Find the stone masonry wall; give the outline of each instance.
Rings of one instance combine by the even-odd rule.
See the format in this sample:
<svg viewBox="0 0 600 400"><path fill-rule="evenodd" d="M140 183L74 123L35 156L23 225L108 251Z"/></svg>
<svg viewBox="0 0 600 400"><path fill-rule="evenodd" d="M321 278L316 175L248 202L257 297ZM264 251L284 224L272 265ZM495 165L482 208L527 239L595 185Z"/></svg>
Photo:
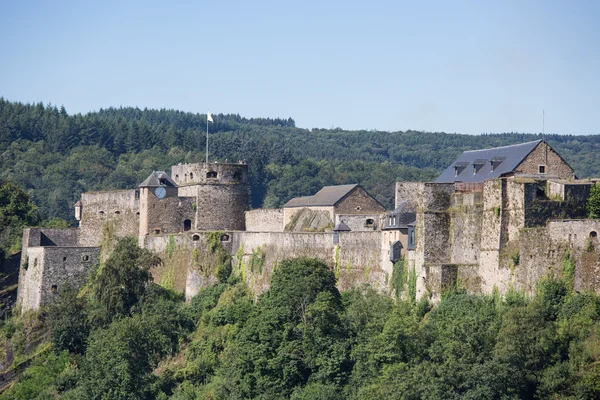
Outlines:
<svg viewBox="0 0 600 400"><path fill-rule="evenodd" d="M368 231L381 230L384 221L385 214L337 214L334 223L337 225L340 221L344 221L344 222L353 232L360 231ZM371 221L373 223L367 223Z"/></svg>
<svg viewBox="0 0 600 400"><path fill-rule="evenodd" d="M297 257L313 257L321 260L331 267L338 278L338 286L342 290L368 283L383 291L388 290L388 282L391 275L391 263L381 268L381 232L341 232L339 246L333 245L333 233L254 232L227 232L228 240L221 245L233 256L233 272L242 276L255 293L259 294L268 289L273 271L282 260ZM145 238L145 247L161 255L165 264L152 272L156 281L162 284L166 281L173 282L176 290L185 290L186 298L190 299L199 289L215 282L215 278L211 271L205 271L193 260L203 259L207 245L206 238L209 233L188 233L181 235L163 235L149 236ZM182 285L183 276L187 277ZM195 258L194 253L201 255ZM170 245L171 251L166 250Z"/></svg>
<svg viewBox="0 0 600 400"><path fill-rule="evenodd" d="M348 195L335 205L335 214L354 214L377 213L382 213L386 211L384 207L372 197L363 189L361 187L357 187Z"/></svg>
<svg viewBox="0 0 600 400"><path fill-rule="evenodd" d="M406 201L407 203L405 210L408 211L416 211L418 200L418 195L419 189L423 184L419 182L396 182L395 191L395 208L397 208L402 201Z"/></svg>
<svg viewBox="0 0 600 400"><path fill-rule="evenodd" d="M284 228L283 221L283 215L284 217L283 209L255 209L257 210L245 211L245 227L247 231L262 232L282 232Z"/></svg>
<svg viewBox="0 0 600 400"><path fill-rule="evenodd" d="M245 212L248 207L248 194L247 185L241 184L206 184L196 186L197 193L196 202L197 206L196 219L196 229L209 231L220 230L245 230Z"/></svg>
<svg viewBox="0 0 600 400"><path fill-rule="evenodd" d="M180 186L211 183L229 183L248 184L248 165L244 164L207 163L197 163L193 164L186 164L176 165L171 167L171 178Z"/></svg>
<svg viewBox="0 0 600 400"><path fill-rule="evenodd" d="M574 172L572 168L549 146L546 143L542 142L513 170L517 173L528 174L538 174L540 165L546 165L546 174L550 176L558 177L562 179L568 179L574 177Z"/></svg>
<svg viewBox="0 0 600 400"><path fill-rule="evenodd" d="M100 244L102 235L102 226L108 224L114 226L115 234L119 236L138 236L140 215L139 217L140 205L139 196L136 196L136 190L125 190L121 191L83 193L81 198L82 210L82 215L80 223L79 246L97 246Z"/></svg>
<svg viewBox="0 0 600 400"><path fill-rule="evenodd" d="M90 267L98 262L100 250L98 247L31 247L26 249L26 255L22 262L19 280L18 295L18 303L21 304L22 310L35 309L50 302L54 296L64 285L68 284L78 287L84 282Z"/></svg>

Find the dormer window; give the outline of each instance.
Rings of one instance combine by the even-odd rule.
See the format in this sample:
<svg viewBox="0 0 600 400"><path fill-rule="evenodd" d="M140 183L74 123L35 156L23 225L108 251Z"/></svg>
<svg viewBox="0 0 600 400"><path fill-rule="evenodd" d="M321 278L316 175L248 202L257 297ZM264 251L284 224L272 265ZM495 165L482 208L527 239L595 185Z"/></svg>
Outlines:
<svg viewBox="0 0 600 400"><path fill-rule="evenodd" d="M160 179L159 181L161 185L165 185L166 184L166 180L164 179Z"/></svg>
<svg viewBox="0 0 600 400"><path fill-rule="evenodd" d="M476 159L473 163L473 174L474 174L478 173L481 168L486 164L487 160L483 159Z"/></svg>
<svg viewBox="0 0 600 400"><path fill-rule="evenodd" d="M507 158L505 157L492 157L490 161L491 165L491 172L493 172L498 166L502 164L502 162Z"/></svg>
<svg viewBox="0 0 600 400"><path fill-rule="evenodd" d="M468 162L456 162L454 166L455 172L455 177L459 175L469 164Z"/></svg>

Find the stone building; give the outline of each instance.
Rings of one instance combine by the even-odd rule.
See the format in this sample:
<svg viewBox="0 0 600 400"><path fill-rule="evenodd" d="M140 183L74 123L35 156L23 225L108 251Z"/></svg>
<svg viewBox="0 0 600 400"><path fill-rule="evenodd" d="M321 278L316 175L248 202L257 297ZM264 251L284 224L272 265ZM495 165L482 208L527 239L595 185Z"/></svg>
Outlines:
<svg viewBox="0 0 600 400"><path fill-rule="evenodd" d="M336 223L343 221L353 230L377 230L380 226L381 215L386 211L384 206L359 185L355 184L348 185L326 186L314 195L294 198L287 202L283 208L283 222L285 230L294 231L332 229Z"/></svg>
<svg viewBox="0 0 600 400"><path fill-rule="evenodd" d="M471 293L505 292L511 288L530 293L541 278L561 273L566 258L576 266L574 279L575 289L600 291L600 220L586 220L585 204L595 180L577 180L569 164L544 141L466 152L445 170L435 182L396 182L395 210L388 211L359 185L328 186L311 196L292 199L281 209L263 209L248 211L248 167L244 164L189 164L172 166L170 175L163 171L152 172L136 189L83 194L74 207L79 229L54 230L34 228L25 230L17 301L25 309L37 308L51 300L65 283L79 284L84 280L88 269L98 261L101 241L117 236L137 236L139 245L160 255L164 265L152 271L155 281L185 293L189 300L200 288L216 281L215 245L221 246L231 257L233 271L257 294L269 288L271 274L283 259L302 256L315 257L328 264L335 273L341 290L368 284L385 293L414 293L436 301L444 290L457 286ZM392 275L400 265L412 278L403 284L414 287L392 287Z"/></svg>

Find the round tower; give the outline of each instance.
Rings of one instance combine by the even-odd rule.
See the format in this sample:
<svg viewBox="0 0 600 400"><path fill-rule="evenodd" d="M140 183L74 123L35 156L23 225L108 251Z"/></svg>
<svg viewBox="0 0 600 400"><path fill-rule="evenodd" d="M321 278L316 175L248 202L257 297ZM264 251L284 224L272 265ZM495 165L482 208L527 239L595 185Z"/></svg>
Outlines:
<svg viewBox="0 0 600 400"><path fill-rule="evenodd" d="M179 197L195 197L195 230L206 231L229 230L245 230L245 212L248 208L248 166L244 163L216 163L212 164L199 163L195 164L183 164L172 166L171 178L178 184Z"/></svg>

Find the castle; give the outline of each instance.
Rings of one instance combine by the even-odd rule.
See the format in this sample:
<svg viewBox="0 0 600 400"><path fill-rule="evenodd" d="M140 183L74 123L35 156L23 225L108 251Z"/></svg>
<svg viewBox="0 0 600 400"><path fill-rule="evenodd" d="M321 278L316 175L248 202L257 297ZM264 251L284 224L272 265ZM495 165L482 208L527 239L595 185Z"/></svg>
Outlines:
<svg viewBox="0 0 600 400"><path fill-rule="evenodd" d="M90 267L99 261L102 243L120 236L137 236L139 245L160 255L164 264L152 271L156 282L183 292L189 300L202 287L216 282L215 242L231 256L233 270L257 295L268 288L272 272L283 259L301 256L315 257L327 263L335 273L341 290L368 284L385 293L400 292L437 299L446 288L459 287L471 293L505 292L512 288L531 293L540 279L561 273L566 259L575 265L574 286L576 290L600 290L600 251L596 251L600 221L587 219L585 205L594 180L577 180L569 164L543 140L491 149L465 152L433 182L396 182L395 210L389 212L360 185L328 186L311 196L292 199L280 209L248 210L248 166L243 163L186 164L173 166L170 175L163 171L154 171L136 189L82 194L81 200L75 204L75 215L80 227L71 229L28 228L24 233L17 302L24 309L36 309L51 300L64 284L82 284ZM405 277L399 285L392 283L392 275L400 263Z"/></svg>

